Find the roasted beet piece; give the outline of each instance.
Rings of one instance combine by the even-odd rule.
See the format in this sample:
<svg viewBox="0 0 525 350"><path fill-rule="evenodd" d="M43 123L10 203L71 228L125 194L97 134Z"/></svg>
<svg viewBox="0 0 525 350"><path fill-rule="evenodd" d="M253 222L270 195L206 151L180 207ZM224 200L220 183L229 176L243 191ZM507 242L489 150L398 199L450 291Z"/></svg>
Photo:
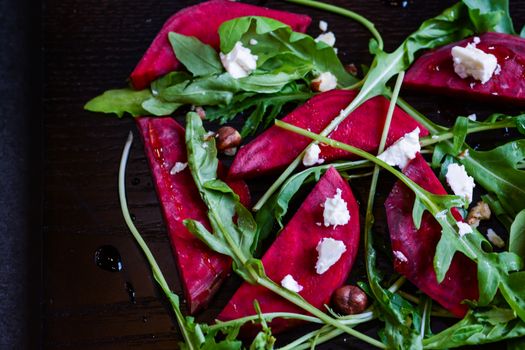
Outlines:
<svg viewBox="0 0 525 350"><path fill-rule="evenodd" d="M205 306L216 291L226 276L230 273L231 263L230 258L212 251L203 243L189 232L183 224L183 220L190 218L200 222L210 229L207 217L207 209L200 197L188 167L176 174L170 173L176 162L187 163L187 158L184 129L172 118L154 118L142 117L137 120L137 125L143 140L146 153L153 176L157 192L162 208L166 225L183 283L185 293L191 314ZM234 181L228 183L239 195L244 204L248 205L250 196L246 184L241 181Z"/></svg>
<svg viewBox="0 0 525 350"><path fill-rule="evenodd" d="M317 308L324 310L324 305L329 303L332 293L344 283L351 269L357 253L359 242L359 217L358 206L349 186L334 168L330 168L312 190L290 221L285 227L261 259L268 277L279 284L286 275L290 274L304 288L299 294ZM257 300L260 304L262 312L290 312L305 313L301 309L263 287L243 283L217 318L221 320L229 320L254 314L253 300ZM338 261L327 271L321 275L317 274L315 268L318 254L316 248L320 240L328 237L345 242L346 250ZM347 203L350 219L348 224L334 228L333 226L327 227L323 226L323 210L321 206L325 201L327 197L334 197L338 189L342 189L342 197ZM298 323L290 320L276 319L271 322L272 332L278 333Z"/></svg>
<svg viewBox="0 0 525 350"><path fill-rule="evenodd" d="M451 50L454 46L465 46L473 41L472 37L459 42L445 46L429 52L420 57L407 72L404 81L404 86L419 90L442 93L454 96L460 95L479 100L506 101L514 104L525 105L525 39L511 35L499 33L485 33L479 37L481 42L476 47L487 53L493 54L501 67L499 74L494 74L491 79L484 84L469 77L465 79L460 78L454 71Z"/></svg>
<svg viewBox="0 0 525 350"><path fill-rule="evenodd" d="M394 268L420 289L456 316L463 317L469 308L460 302L466 299L471 300L479 299L476 264L461 253L456 253L450 267L441 285L437 281L433 265L436 246L441 236L441 227L432 215L427 212L424 213L420 229L416 229L413 222L412 211L414 200L414 193L401 182L397 182L386 200L385 204L394 260ZM431 193L443 195L447 193L432 170L419 153L416 158L409 163L404 170L405 175ZM458 210L453 209L453 214L457 220L462 220Z"/></svg>
<svg viewBox="0 0 525 350"><path fill-rule="evenodd" d="M230 176L237 178L249 178L277 172L290 164L312 140L281 128L274 125L239 150L230 169ZM382 96L378 96L367 101L347 117L329 137L349 144L369 152L376 152L379 144L389 104L388 100ZM282 119L284 121L316 133L320 132L357 96L357 91L345 90L333 90L315 96ZM417 127L421 130L420 136L428 136L428 131L420 125L401 109L396 107L387 140L387 146ZM321 145L321 156L326 162L341 159L356 159L353 154L337 149Z"/></svg>
<svg viewBox="0 0 525 350"><path fill-rule="evenodd" d="M302 15L255 6L227 0L211 0L181 10L168 19L130 76L132 86L138 90L147 88L151 81L169 72L180 68L180 63L176 58L168 39L168 32L175 32L189 36L193 36L217 49L219 48L219 43L218 29L223 22L236 18L246 16L263 16L278 20L291 26L294 31L304 32L311 21L310 17Z"/></svg>

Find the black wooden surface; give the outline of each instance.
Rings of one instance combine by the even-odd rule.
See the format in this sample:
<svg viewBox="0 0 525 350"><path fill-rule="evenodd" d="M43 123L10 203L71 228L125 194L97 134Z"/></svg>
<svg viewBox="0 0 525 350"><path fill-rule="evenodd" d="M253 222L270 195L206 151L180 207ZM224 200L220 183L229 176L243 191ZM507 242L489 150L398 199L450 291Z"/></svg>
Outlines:
<svg viewBox="0 0 525 350"><path fill-rule="evenodd" d="M44 347L48 349L176 349L177 332L150 276L146 262L127 229L121 216L117 194L117 173L120 154L128 132L136 129L130 118L120 120L83 111L82 106L89 99L107 89L125 86L127 77L163 23L172 13L196 1L78 0L46 0L43 8L44 62L43 107L43 218L43 260L44 282L43 305ZM137 225L156 256L162 269L176 292L181 290L152 181L141 144L137 141L133 147L128 169L128 200ZM380 0L354 1L335 0L331 3L347 6L373 20L384 37L386 49L392 50L425 19L438 14L453 1L415 0L406 8L393 7ZM367 52L368 33L358 25L336 16L279 2L273 1L267 4L275 8L309 13L314 19L309 33L317 36L319 19L326 20L337 38L336 46L344 63L369 63L370 57ZM452 123L454 115L504 110L503 106L483 105L430 96L412 96L402 93L423 112L446 123ZM114 274L100 269L93 262L96 248L107 244L117 247L123 257L124 271ZM237 278L230 278L212 304L199 318L203 320L213 319L240 282ZM365 345L348 338L342 337L322 348L329 349L343 348L364 349ZM525 6L514 1L512 10L519 29L525 17ZM366 199L366 182L354 182L353 187L360 199ZM125 282L132 282L136 292L136 303L131 302L125 287ZM386 233L383 214L378 210L377 232ZM501 138L501 133L492 133L480 140L492 144ZM384 197L390 188L392 181L384 181L378 193ZM373 326L365 326L362 330L374 334ZM360 272L358 267L352 278L357 279ZM263 189L255 188L256 196Z"/></svg>

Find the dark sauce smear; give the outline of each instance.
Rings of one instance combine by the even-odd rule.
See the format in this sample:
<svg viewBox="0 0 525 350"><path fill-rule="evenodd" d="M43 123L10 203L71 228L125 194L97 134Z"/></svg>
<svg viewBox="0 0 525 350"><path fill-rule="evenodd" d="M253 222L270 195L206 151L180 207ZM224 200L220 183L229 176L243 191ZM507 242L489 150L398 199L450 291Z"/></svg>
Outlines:
<svg viewBox="0 0 525 350"><path fill-rule="evenodd" d="M104 270L111 272L118 272L123 271L124 273L123 277L126 281L128 279L124 270L121 256L118 250L113 246L109 245L105 245L98 248L95 252L95 262L98 267ZM135 289L131 282L125 281L125 289L131 303L136 304L136 294Z"/></svg>
<svg viewBox="0 0 525 350"><path fill-rule="evenodd" d="M117 272L121 271L123 267L122 263L122 259L118 250L113 246L109 245L105 245L98 248L95 252L95 262L98 267L104 270L112 272Z"/></svg>
<svg viewBox="0 0 525 350"><path fill-rule="evenodd" d="M383 2L387 5L394 7L398 7L405 8L409 6L410 5L414 4L414 0L384 0Z"/></svg>

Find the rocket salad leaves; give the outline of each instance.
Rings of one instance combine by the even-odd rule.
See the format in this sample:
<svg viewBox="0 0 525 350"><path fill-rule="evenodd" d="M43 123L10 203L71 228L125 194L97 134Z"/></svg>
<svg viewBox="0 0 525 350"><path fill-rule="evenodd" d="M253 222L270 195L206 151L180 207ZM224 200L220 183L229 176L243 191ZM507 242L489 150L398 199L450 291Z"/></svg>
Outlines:
<svg viewBox="0 0 525 350"><path fill-rule="evenodd" d="M452 128L434 124L398 97L405 71L411 65L419 51L438 47L487 30L516 35L509 12L508 0L463 0L434 18L427 20L391 54L384 51L381 37L371 22L350 11L311 0L287 0L294 3L334 12L358 21L371 31L373 38L368 45L374 59L363 80L359 81L345 71L333 48L270 18L258 17L241 17L223 23L219 28L220 48L223 53L230 52L239 41L257 57L257 68L246 77L235 79L224 68L218 52L195 37L174 33L168 35L170 45L186 71L172 71L152 82L149 89L135 91L130 89L110 90L88 102L84 109L106 113L164 116L190 105L205 107L208 120L225 123L244 113L246 117L241 136L248 136L270 125L280 114L285 105L301 103L314 95L309 83L320 73L330 72L337 77L338 87L359 89L358 95L319 135L280 121L274 122L278 126L329 146L356 154L365 160L319 165L292 175L303 156L304 151L275 182L255 207L256 215L240 203L239 198L226 183L217 178L218 165L216 139L208 137L198 114L190 112L186 117L186 141L188 162L199 196L207 207L211 231L195 220L185 219L186 228L213 250L232 258L234 271L246 281L267 289L299 307L307 314L281 313L264 314L254 300L254 315L212 325L200 324L181 313L178 296L171 291L151 253L131 220L127 206L124 187L125 165L131 145L131 138L126 144L119 174L119 195L125 220L151 266L154 278L169 301L183 336L182 349L242 349L244 344L237 339L241 327L249 322L258 322L262 326L248 349L273 349L276 340L268 324L275 316L321 324L322 328L305 335L283 348L311 348L344 332L379 348L406 349L439 349L492 342L525 336L525 272L524 268L525 240L525 139L516 139L487 151L479 151L466 144L467 134L505 128L514 128L525 134L525 116L495 115L480 123L459 116ZM360 284L374 301L370 309L360 314L346 317L320 311L296 293L277 284L267 276L259 256L265 239L269 238L276 223L281 227L291 201L304 184L317 181L331 165L349 178L373 175L366 210L365 240L367 281ZM380 170L385 170L406 185L415 195L411 218L418 229L423 223L423 214L428 211L437 221L442 232L432 261L438 283L443 281L456 253L461 253L476 263L479 300L468 300L469 310L463 320L433 335L430 328L432 304L428 296L410 297L398 292L405 278L398 279L389 289L376 260L378 252L373 243L374 199ZM468 207L464 197L431 193L377 157L360 149L326 137L354 110L369 99L379 95L390 97L391 101L379 150L383 151L394 107L398 104L433 135L421 140L421 144L431 156L434 168L449 162L461 163L479 186L488 192L484 197L495 213L510 231L508 250L495 252L486 238L475 228L468 234L460 234L458 222L451 212L451 208ZM376 340L351 327L378 317L385 324ZM393 93L388 85L394 76L398 76ZM524 341L517 339L512 346L519 347Z"/></svg>

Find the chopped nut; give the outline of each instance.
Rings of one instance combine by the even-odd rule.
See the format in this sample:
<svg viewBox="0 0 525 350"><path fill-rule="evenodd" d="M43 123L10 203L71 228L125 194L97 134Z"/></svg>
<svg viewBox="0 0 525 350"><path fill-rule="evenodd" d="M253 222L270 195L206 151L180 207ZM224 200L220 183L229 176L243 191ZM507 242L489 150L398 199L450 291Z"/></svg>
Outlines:
<svg viewBox="0 0 525 350"><path fill-rule="evenodd" d="M352 63L353 64L348 64L344 66L345 70L350 74L354 76L357 76L358 72L358 69L356 65Z"/></svg>
<svg viewBox="0 0 525 350"><path fill-rule="evenodd" d="M471 226L476 227L478 226L480 221L482 220L486 220L490 219L491 213L491 212L490 208L488 204L482 201L479 201L470 211L467 217L467 223Z"/></svg>
<svg viewBox="0 0 525 350"><path fill-rule="evenodd" d="M226 150L238 147L241 142L241 136L237 130L232 127L226 126L220 128L217 132L217 149L221 152L226 152ZM231 149L229 152L231 153Z"/></svg>
<svg viewBox="0 0 525 350"><path fill-rule="evenodd" d="M348 315L361 313L365 310L368 304L368 300L367 296L361 289L356 286L350 285L346 285L337 289L332 296L332 304L337 312Z"/></svg>

